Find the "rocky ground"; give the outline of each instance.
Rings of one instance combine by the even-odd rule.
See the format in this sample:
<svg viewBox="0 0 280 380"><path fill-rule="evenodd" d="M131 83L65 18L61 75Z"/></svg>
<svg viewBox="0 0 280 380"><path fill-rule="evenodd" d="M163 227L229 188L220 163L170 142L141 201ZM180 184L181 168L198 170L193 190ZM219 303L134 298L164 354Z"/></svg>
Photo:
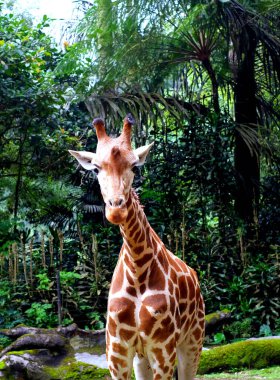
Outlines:
<svg viewBox="0 0 280 380"><path fill-rule="evenodd" d="M24 379L31 380L86 380L91 379L110 380L105 354L105 341L104 334L98 334L93 337L89 335L83 336L75 336L67 340L67 344L63 343L61 347L56 345L52 350L45 348L22 349L21 351L13 349L9 350L4 350L0 363L0 380L20 380ZM264 379L271 380L280 380L280 341L279 337L271 337L268 340L262 339L255 341L240 342L229 345L217 347L213 349L204 351L200 363L200 373L215 372L217 373L203 375L198 375L195 380L229 380L233 379L254 380ZM242 368L254 368L259 368L266 367L263 369L258 369L241 371ZM236 372L225 373L233 368L236 368ZM271 367L274 363L275 367ZM224 370L222 374L221 368Z"/></svg>

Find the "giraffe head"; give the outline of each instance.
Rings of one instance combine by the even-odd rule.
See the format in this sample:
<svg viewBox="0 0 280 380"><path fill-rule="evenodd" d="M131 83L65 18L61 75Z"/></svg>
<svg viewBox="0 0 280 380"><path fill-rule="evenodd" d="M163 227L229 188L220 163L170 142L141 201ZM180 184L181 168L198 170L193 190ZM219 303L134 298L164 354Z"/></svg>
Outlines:
<svg viewBox="0 0 280 380"><path fill-rule="evenodd" d="M101 189L102 194L106 207L106 217L111 223L118 224L122 224L126 220L128 212L127 209L127 202L132 185L134 174L133 169L134 167L143 165L150 150L153 144L141 147L133 150L131 146L131 129L134 121L131 115L127 115L124 121L123 129L121 135L116 138L111 138L106 134L105 127L103 120L98 118L92 122L96 130L98 141L96 153L84 151L75 151L69 150L70 154L74 156L85 170L91 170L96 173Z"/></svg>

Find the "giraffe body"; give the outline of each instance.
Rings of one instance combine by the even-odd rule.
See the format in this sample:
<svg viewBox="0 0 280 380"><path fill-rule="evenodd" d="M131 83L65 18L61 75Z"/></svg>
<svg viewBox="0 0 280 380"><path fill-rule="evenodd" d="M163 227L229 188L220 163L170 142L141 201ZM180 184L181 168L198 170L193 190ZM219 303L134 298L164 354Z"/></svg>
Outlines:
<svg viewBox="0 0 280 380"><path fill-rule="evenodd" d="M101 189L106 205L106 217L112 222L119 225L124 241L114 273L109 294L106 333L106 352L110 372L113 380L123 380L130 379L133 365L137 380L172 380L176 356L178 357L178 370L179 380L193 380L196 373L204 336L204 305L196 273L181 260L168 250L148 222L137 196L131 188L133 178L131 167L144 160L152 145L132 151L130 143L130 131L131 120L126 117L123 133L118 139L112 139L103 134L102 124L99 119L95 124L99 140L103 141L102 154L96 155L70 151L85 168L90 163L94 166L106 168L104 177L99 178Z"/></svg>

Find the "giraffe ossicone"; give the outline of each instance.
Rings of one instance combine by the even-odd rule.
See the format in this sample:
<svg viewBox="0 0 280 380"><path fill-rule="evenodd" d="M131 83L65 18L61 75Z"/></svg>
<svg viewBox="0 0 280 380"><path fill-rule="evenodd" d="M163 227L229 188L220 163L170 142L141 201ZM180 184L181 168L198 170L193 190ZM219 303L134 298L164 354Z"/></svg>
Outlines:
<svg viewBox="0 0 280 380"><path fill-rule="evenodd" d="M106 354L111 375L114 380L129 380L133 366L137 380L171 380L173 375L176 355L178 359L178 380L193 380L196 373L204 337L204 303L195 271L168 250L150 225L132 185L134 176L133 167L143 165L153 144L133 150L131 146L131 131L133 120L130 114L124 120L123 130L119 137L113 139L107 135L103 120L95 119L93 123L97 133L98 141L96 153L69 151L86 170L95 170L106 207L106 216L109 221L120 226L120 230L123 237L123 243L112 280L109 294L106 331Z"/></svg>

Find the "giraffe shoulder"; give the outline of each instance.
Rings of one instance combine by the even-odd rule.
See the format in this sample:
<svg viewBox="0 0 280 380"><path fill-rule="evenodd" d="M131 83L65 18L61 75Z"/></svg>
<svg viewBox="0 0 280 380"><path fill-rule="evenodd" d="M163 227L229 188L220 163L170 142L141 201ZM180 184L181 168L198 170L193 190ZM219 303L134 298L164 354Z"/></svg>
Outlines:
<svg viewBox="0 0 280 380"><path fill-rule="evenodd" d="M111 295L112 294L116 293L121 290L123 285L124 279L124 271L123 266L121 262L121 260L119 260L115 269L111 284L110 291Z"/></svg>
<svg viewBox="0 0 280 380"><path fill-rule="evenodd" d="M182 260L170 251L168 250L166 250L169 263L169 264L176 272L177 273L182 273L189 274L191 268Z"/></svg>

